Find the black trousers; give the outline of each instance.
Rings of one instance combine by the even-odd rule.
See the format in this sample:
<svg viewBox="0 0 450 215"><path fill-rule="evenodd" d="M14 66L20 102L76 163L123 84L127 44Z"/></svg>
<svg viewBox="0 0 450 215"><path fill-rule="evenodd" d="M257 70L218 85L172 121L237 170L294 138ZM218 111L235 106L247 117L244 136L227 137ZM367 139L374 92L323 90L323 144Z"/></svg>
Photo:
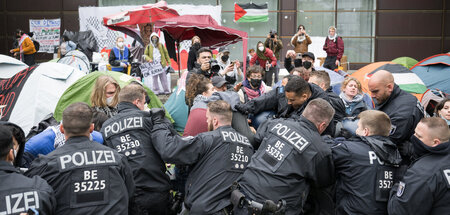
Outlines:
<svg viewBox="0 0 450 215"><path fill-rule="evenodd" d="M275 67L271 67L270 66L269 71L265 71L264 80L263 78L264 83L268 86L272 86L273 76L276 71L277 68Z"/></svg>
<svg viewBox="0 0 450 215"><path fill-rule="evenodd" d="M129 213L131 215L167 215L169 210L169 195L170 195L169 191L165 192L138 192L134 196L130 204Z"/></svg>
<svg viewBox="0 0 450 215"><path fill-rule="evenodd" d="M327 56L323 65L324 68L329 68L327 69L333 70L337 68L336 64L335 63L337 59L337 56Z"/></svg>
<svg viewBox="0 0 450 215"><path fill-rule="evenodd" d="M28 54L30 55L24 54L23 57L24 55L23 60L23 62L29 66L31 66L35 64L35 54Z"/></svg>

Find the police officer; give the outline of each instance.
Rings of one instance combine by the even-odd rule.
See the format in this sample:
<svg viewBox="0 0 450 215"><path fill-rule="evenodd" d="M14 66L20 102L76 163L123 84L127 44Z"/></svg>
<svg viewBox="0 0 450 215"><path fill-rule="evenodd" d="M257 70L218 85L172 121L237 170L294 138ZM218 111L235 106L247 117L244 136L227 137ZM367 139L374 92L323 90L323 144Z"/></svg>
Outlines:
<svg viewBox="0 0 450 215"><path fill-rule="evenodd" d="M450 208L450 140L450 131L447 124L442 118L435 117L423 118L418 124L415 130L415 135L410 139L414 147L414 155L419 158L413 162L409 168L401 181L392 188L388 205L388 210L389 214L429 214L433 215L442 214L449 214Z"/></svg>
<svg viewBox="0 0 450 215"><path fill-rule="evenodd" d="M320 98L310 101L299 119L278 119L270 120L265 123L258 129L255 140L261 142L261 145L252 158L250 163L239 181L240 188L245 200L238 204L234 201L236 192L233 192L231 199L234 205L236 214L245 214L259 210L257 205L266 205L265 203L269 201L276 203L283 199L286 203L286 214L299 214L302 210L311 185L315 187L324 187L334 184L334 169L331 154L331 149L323 141L320 135L326 128L334 115L334 110L328 102ZM283 207L276 206L277 210L282 210Z"/></svg>
<svg viewBox="0 0 450 215"><path fill-rule="evenodd" d="M133 173L136 188L131 207L133 214L166 214L168 209L170 184L169 177L165 174L166 170L165 164L158 153L153 146L154 144L151 139L151 134L152 124L149 112L144 111L146 99L145 101L146 90L139 84L129 84L123 88L119 94L118 114L108 120L103 124L101 132L105 140L106 145L117 150L121 154L127 158Z"/></svg>
<svg viewBox="0 0 450 215"><path fill-rule="evenodd" d="M56 206L56 201L53 190L48 183L39 176L35 176L31 178L22 175L12 164L15 160L18 148L14 145L12 133L10 131L5 125L0 125L0 207L0 214L15 214L24 213L31 209L43 214L54 214Z"/></svg>
<svg viewBox="0 0 450 215"><path fill-rule="evenodd" d="M389 191L393 185L398 166L400 164L401 158L396 145L390 141L388 137L390 130L390 119L385 113L375 110L368 110L359 114L358 127L356 131L357 136L345 141L338 141L332 148L333 157L336 174L336 214L387 214L387 203L389 196Z"/></svg>
<svg viewBox="0 0 450 215"><path fill-rule="evenodd" d="M134 190L134 184L131 170L125 157L113 150L96 142L89 140L89 137L94 128L92 121L92 109L85 103L78 102L70 105L63 112L63 122L60 128L66 139L66 144L56 149L51 153L40 157L33 161L30 168L25 174L29 176L39 175L45 179L53 187L57 201L56 214L80 214L84 215L89 214L128 214L128 206L129 198L132 194Z"/></svg>
<svg viewBox="0 0 450 215"><path fill-rule="evenodd" d="M232 111L230 105L221 99L213 102L208 103L207 113L206 113L209 132L201 133L195 137L183 138L177 135L173 135L168 129L170 124L161 122L164 117L164 111L152 109L152 118L154 122L153 135L153 142L155 147L166 162L178 164L192 165L192 169L187 180L186 187L185 207L189 210L191 214L229 214L232 207L229 199L231 192L230 188L232 184L243 172L246 168L253 153L253 148L246 137L239 133L231 127L232 115Z"/></svg>

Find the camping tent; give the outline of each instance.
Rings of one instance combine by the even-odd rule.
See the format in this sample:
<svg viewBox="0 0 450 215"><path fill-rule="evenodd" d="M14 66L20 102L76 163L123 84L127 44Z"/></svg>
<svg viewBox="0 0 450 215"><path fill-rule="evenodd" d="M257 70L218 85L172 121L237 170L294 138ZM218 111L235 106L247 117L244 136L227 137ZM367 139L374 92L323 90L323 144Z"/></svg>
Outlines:
<svg viewBox="0 0 450 215"><path fill-rule="evenodd" d="M111 76L119 83L120 87L124 87L131 82L136 80L132 77L123 73L108 71L103 72L94 72L87 75L77 81L70 86L62 95L58 102L54 111L54 116L56 120L60 121L62 117L62 113L65 108L74 102L87 102L90 106L90 96L95 83L98 77L102 75L107 75ZM163 105L156 95L148 88L145 85L144 87L147 93L150 98L149 108L163 107ZM166 112L167 117L172 120L170 113Z"/></svg>
<svg viewBox="0 0 450 215"><path fill-rule="evenodd" d="M0 89L0 104L6 105L3 112L2 120L9 121L18 125L23 129L27 135L32 126L37 125L44 117L53 112L60 97L64 91L74 82L83 76L84 73L70 66L57 63L47 62L36 66L30 67L17 73L9 79L0 79L0 86L5 86Z"/></svg>
<svg viewBox="0 0 450 215"><path fill-rule="evenodd" d="M73 50L69 52L63 57L61 58L56 62L69 65L88 74L90 72L91 68L89 61L89 58L82 52L77 50Z"/></svg>
<svg viewBox="0 0 450 215"><path fill-rule="evenodd" d="M24 70L25 69L29 67L24 63L16 59L6 55L1 55L0 53L0 78L9 78L11 77L20 71Z"/></svg>
<svg viewBox="0 0 450 215"><path fill-rule="evenodd" d="M438 89L450 95L450 54L448 53L446 54L440 54L432 56L421 61L411 68L411 71L420 77L428 88L433 89Z"/></svg>
<svg viewBox="0 0 450 215"><path fill-rule="evenodd" d="M391 61L393 62L401 65L409 69L414 66L414 65L418 63L418 61L410 57L399 57Z"/></svg>

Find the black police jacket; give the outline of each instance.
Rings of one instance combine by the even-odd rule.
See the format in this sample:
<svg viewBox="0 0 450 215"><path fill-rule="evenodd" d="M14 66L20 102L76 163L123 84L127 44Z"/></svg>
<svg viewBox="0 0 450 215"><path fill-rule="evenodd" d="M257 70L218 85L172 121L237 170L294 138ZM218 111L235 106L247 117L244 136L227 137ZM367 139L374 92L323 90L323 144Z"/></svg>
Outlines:
<svg viewBox="0 0 450 215"><path fill-rule="evenodd" d="M202 133L194 137L181 137L177 135L172 135L168 129L170 125L163 123L161 124L155 124L152 132L154 145L166 162L177 164L192 165L192 169L187 180L186 185L185 205L189 208L191 214L213 214L230 205L231 186L245 170L253 154L253 148L246 137L239 133L230 126L222 126L213 131Z"/></svg>
<svg viewBox="0 0 450 215"><path fill-rule="evenodd" d="M65 145L44 156L40 155L31 165L30 169L24 175L31 176L38 175L45 179L54 189L57 202L56 214L68 214L72 215L77 214L83 215L90 214L127 214L129 198L133 195L134 185L131 170L125 158L113 150L94 141L90 141L88 137L82 136L77 137L71 137L67 140Z"/></svg>
<svg viewBox="0 0 450 215"><path fill-rule="evenodd" d="M105 141L105 145L115 149L127 158L133 173L136 188L136 192L168 192L170 188L170 183L169 178L166 174L166 169L165 164L158 152L155 150L151 132L153 124L149 112L139 110L134 104L127 102L121 102L118 106L118 114L108 120L103 124L101 132Z"/></svg>
<svg viewBox="0 0 450 215"><path fill-rule="evenodd" d="M418 123L424 116L423 108L417 98L410 94L400 89L398 85L395 84L392 92L388 99L382 104L376 105L375 109L385 112L389 116L391 120L391 132L390 137L392 141L396 144L401 144L406 141L413 135L415 127Z"/></svg>
<svg viewBox="0 0 450 215"><path fill-rule="evenodd" d="M259 127L254 140L261 142L261 145L252 158L250 163L239 181L243 192L248 198L262 203L266 200L271 200L277 203L280 199L284 199L287 203L287 209L286 214L299 214L302 210L305 200L308 195L310 186L319 187L331 186L334 182L334 167L330 147L326 144L322 140L315 125L304 117L300 117L299 120L289 119L275 119L267 121Z"/></svg>
<svg viewBox="0 0 450 215"><path fill-rule="evenodd" d="M450 208L450 142L446 142L434 147L425 147L429 151L413 162L401 181L392 188L389 201L388 208L389 214L425 214L434 215L449 214Z"/></svg>
<svg viewBox="0 0 450 215"><path fill-rule="evenodd" d="M388 137L377 136L361 137L357 136L343 142L339 141L332 148L333 157L336 174L336 214L387 214L387 202L389 198L389 191L396 181L395 178L401 159L400 154L395 144L390 141Z"/></svg>
<svg viewBox="0 0 450 215"><path fill-rule="evenodd" d="M56 207L56 201L53 190L47 182L40 177L36 176L29 178L23 175L11 164L5 161L0 161L0 214L15 214L26 213L29 208L34 208L41 214L54 214Z"/></svg>

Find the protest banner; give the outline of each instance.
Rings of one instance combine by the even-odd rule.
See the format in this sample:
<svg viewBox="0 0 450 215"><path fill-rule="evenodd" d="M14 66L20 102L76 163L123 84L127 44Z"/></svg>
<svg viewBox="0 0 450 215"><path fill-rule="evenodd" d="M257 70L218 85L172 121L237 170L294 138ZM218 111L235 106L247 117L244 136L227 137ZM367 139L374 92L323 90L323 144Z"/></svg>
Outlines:
<svg viewBox="0 0 450 215"><path fill-rule="evenodd" d="M41 19L37 20L31 19L29 20L30 28L30 32L33 32L34 34L33 38L40 43L40 47L38 52L54 53L54 46L59 46L60 40L60 33L61 19Z"/></svg>

